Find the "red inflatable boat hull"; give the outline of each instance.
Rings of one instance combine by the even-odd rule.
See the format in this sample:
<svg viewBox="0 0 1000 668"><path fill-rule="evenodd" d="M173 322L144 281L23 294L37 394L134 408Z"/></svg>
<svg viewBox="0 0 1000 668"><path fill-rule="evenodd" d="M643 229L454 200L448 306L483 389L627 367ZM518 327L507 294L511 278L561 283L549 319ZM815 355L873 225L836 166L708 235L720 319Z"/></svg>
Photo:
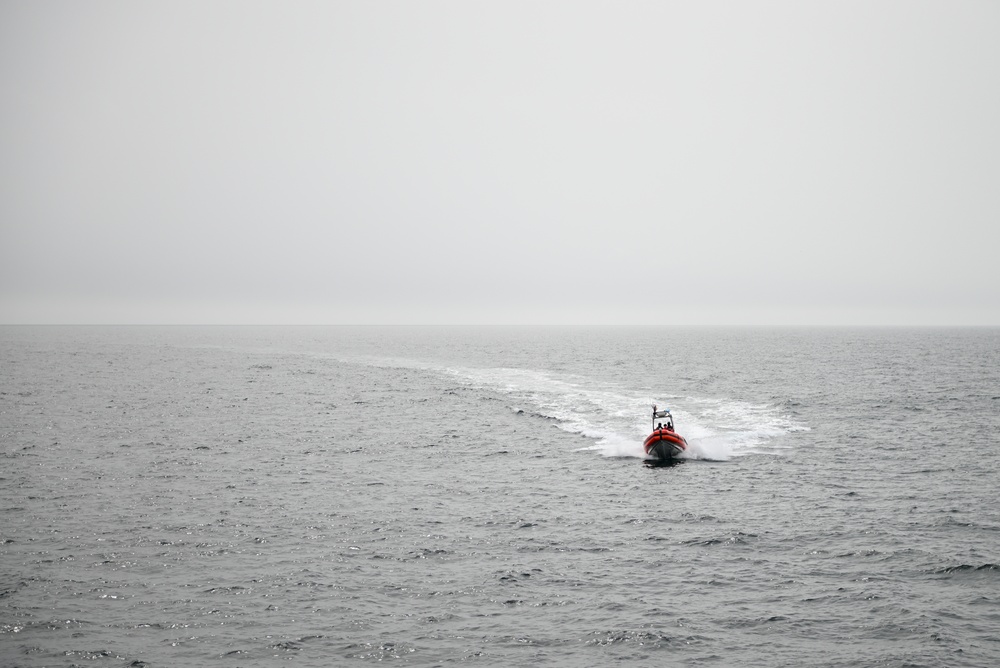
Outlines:
<svg viewBox="0 0 1000 668"><path fill-rule="evenodd" d="M685 439L677 433L670 430L661 428L656 430L645 439L644 444L644 449L647 455L663 459L673 459L678 457L687 450L687 444Z"/></svg>

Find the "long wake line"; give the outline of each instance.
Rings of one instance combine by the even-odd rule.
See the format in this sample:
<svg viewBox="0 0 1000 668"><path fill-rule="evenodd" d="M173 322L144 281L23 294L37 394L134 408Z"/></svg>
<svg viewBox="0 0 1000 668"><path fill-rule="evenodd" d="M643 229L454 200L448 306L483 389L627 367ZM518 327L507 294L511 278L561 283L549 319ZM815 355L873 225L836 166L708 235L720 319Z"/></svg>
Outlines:
<svg viewBox="0 0 1000 668"><path fill-rule="evenodd" d="M595 444L580 449L598 451L602 456L645 458L642 443L650 428L650 408L652 403L669 403L678 427L689 443L688 459L719 461L754 454L778 454L792 447L786 436L809 428L781 413L778 407L719 398L668 396L650 397L646 391L634 391L601 383L579 375L562 375L549 371L514 368L489 368L443 367L407 360L394 359L375 362L380 366L419 368L445 374L469 386L496 393L506 398L512 410L522 410L552 419L560 429L595 440Z"/></svg>

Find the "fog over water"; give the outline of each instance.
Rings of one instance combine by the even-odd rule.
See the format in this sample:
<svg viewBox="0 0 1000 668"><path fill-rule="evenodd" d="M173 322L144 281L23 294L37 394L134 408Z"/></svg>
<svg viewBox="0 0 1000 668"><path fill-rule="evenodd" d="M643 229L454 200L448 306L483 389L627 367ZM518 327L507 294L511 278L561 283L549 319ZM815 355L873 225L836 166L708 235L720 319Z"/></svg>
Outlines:
<svg viewBox="0 0 1000 668"><path fill-rule="evenodd" d="M1000 4L989 2L420 2L262 2L7 2L0 9L0 321L10 323L297 323L1000 324L1000 283L993 258L1000 230ZM652 294L670 295L667 303L650 304Z"/></svg>

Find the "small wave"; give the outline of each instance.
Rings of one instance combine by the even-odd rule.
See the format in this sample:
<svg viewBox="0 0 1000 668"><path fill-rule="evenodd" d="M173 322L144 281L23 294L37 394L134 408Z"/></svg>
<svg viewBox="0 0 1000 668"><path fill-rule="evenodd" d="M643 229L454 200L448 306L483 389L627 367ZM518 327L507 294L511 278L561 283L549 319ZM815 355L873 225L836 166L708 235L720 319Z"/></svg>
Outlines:
<svg viewBox="0 0 1000 668"><path fill-rule="evenodd" d="M511 406L510 409L514 414L535 418L556 422L558 422L559 418L536 411L526 411L523 409L517 407Z"/></svg>
<svg viewBox="0 0 1000 668"><path fill-rule="evenodd" d="M424 559L440 557L450 554L448 550L433 548L422 548L417 550L409 552L408 557L410 559Z"/></svg>
<svg viewBox="0 0 1000 668"><path fill-rule="evenodd" d="M382 641L378 643L352 643L345 648L350 658L354 658L381 661L388 659L403 659L417 651L415 647L403 642Z"/></svg>
<svg viewBox="0 0 1000 668"><path fill-rule="evenodd" d="M114 655L116 654L110 650L100 649L102 650L67 650L63 652L64 656L78 658L90 661L94 661L111 657L121 660L125 658Z"/></svg>
<svg viewBox="0 0 1000 668"><path fill-rule="evenodd" d="M977 566L966 564L948 567L934 571L935 574L954 574L961 573L984 572L995 572L1000 571L1000 565L989 563Z"/></svg>
<svg viewBox="0 0 1000 668"><path fill-rule="evenodd" d="M632 643L654 648L672 643L679 640L670 636L652 631L642 630L611 630L592 632L592 638L586 643L598 646L606 646Z"/></svg>
<svg viewBox="0 0 1000 668"><path fill-rule="evenodd" d="M733 533L720 536L716 536L707 538L696 538L683 541L683 544L701 546L724 545L739 545L748 544L759 537L757 534L738 531Z"/></svg>

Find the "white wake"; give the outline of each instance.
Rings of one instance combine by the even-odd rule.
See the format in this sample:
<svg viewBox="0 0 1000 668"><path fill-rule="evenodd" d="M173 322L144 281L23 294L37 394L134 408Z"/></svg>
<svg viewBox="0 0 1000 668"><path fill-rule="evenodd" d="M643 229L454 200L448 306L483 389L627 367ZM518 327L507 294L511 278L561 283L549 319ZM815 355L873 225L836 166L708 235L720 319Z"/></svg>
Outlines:
<svg viewBox="0 0 1000 668"><path fill-rule="evenodd" d="M593 439L593 444L580 449L596 451L607 457L646 457L641 444L651 429L651 403L671 408L678 431L689 441L687 458L719 461L752 454L777 454L792 447L785 436L808 428L785 415L776 406L718 398L660 395L651 397L647 391L635 391L616 385L604 385L582 376L561 375L552 372L509 368L451 368L443 370L467 384L500 393L508 398L512 410L520 410L553 419L558 428Z"/></svg>

